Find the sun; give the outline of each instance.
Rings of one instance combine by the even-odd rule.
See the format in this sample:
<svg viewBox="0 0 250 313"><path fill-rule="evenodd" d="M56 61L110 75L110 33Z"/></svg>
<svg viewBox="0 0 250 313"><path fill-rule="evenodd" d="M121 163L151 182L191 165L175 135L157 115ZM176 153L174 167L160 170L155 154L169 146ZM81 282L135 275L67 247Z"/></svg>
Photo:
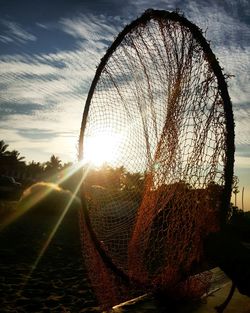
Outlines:
<svg viewBox="0 0 250 313"><path fill-rule="evenodd" d="M104 133L98 134L94 136L90 136L85 138L84 144L83 157L83 162L91 164L94 166L99 167L105 163L112 164L116 161L118 152L118 148L120 140L120 136L111 132L106 132Z"/></svg>

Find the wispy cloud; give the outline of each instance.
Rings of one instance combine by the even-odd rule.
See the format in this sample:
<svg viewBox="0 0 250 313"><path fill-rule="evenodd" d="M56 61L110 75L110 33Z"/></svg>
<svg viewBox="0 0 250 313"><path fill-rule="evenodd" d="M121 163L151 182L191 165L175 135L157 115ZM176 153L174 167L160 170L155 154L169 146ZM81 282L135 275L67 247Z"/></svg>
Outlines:
<svg viewBox="0 0 250 313"><path fill-rule="evenodd" d="M73 19L65 18L61 19L60 23L62 26L62 30L69 34L78 39L85 40L92 42L107 40L111 42L113 41L115 35L117 34L117 30L114 26L114 22L117 19L109 19L102 15L97 16L93 15L89 15L85 16L81 14L77 17Z"/></svg>
<svg viewBox="0 0 250 313"><path fill-rule="evenodd" d="M72 161L77 159L77 155L78 129L72 129L75 122L70 120L66 121L65 118L61 119L61 115L58 121L51 120L44 115L43 118L39 119L29 115L22 119L17 115L13 115L8 119L4 120L1 124L1 134L5 134L4 140L10 145L10 149L16 149L20 151L22 155L26 157L28 162L32 160L46 162L51 154L55 154L60 157L64 161Z"/></svg>
<svg viewBox="0 0 250 313"><path fill-rule="evenodd" d="M5 87L5 92L1 94L0 99L2 103L11 103L19 106L21 111L22 106L27 103L34 103L37 105L35 109L45 112L47 108L56 112L59 108L62 109L63 104L68 103L81 102L83 106L85 97L93 77L95 69L100 59L107 47L107 43L102 40L111 40L116 31L110 26L105 24L104 18L98 18L89 16L85 19L82 15L74 19L64 19L59 22L58 26L64 32L69 33L78 38L75 50L60 51L56 53L40 54L33 55L32 58L28 55L17 55L0 57L0 70L1 84ZM9 110L5 110L6 115ZM92 35L96 33L96 36ZM10 111L10 114L14 113Z"/></svg>
<svg viewBox="0 0 250 313"><path fill-rule="evenodd" d="M130 11L126 12L125 17L111 16L79 13L77 16L60 18L57 22L53 22L53 28L71 38L74 44L52 53L48 52L44 53L8 55L0 56L0 86L3 91L0 95L0 111L4 117L1 121L2 128L9 139L16 141L16 149L20 148L18 144L27 138L27 144L25 148L20 145L22 153L39 150L39 141L43 141L44 136L48 135L49 141L47 145L43 142L41 148L50 154L59 152L66 156L69 151L68 146L72 147L71 141L75 144L77 140L85 100L97 66L108 47L126 23L137 17L143 10L149 7L172 10L178 7L185 12L186 16L203 29L207 29L206 36L211 42L212 47L226 73L236 76L229 80L229 90L233 102L236 122L236 145L241 147L238 154L242 156L248 148L250 143L249 135L250 131L249 120L250 114L248 85L250 72L249 49L249 25L227 11L225 7L209 0L210 6L194 1L183 1L175 0L170 2L154 0L141 0L129 4ZM19 43L27 43L36 40L36 36L28 32L21 24L5 20L0 20L5 29L0 36L0 41L7 43L15 41ZM36 29L45 28L47 36L53 31L47 23L36 23ZM62 146L65 147L62 153Z"/></svg>
<svg viewBox="0 0 250 313"><path fill-rule="evenodd" d="M250 91L248 87L250 78L250 68L249 49L247 46L242 48L238 47L229 47L231 46L219 49L215 48L220 64L224 69L224 73L234 75L228 79L228 83L229 91L233 106L234 117L235 119L236 135L235 139L236 143L236 154L240 153L238 149L239 145L245 144L245 151L249 148L248 144L250 144L250 139L249 135L250 131L250 126L249 122L250 118Z"/></svg>
<svg viewBox="0 0 250 313"><path fill-rule="evenodd" d="M20 147L23 153L32 146L34 150L39 148L39 142L43 141L44 135L48 135L47 148L43 147L43 151L47 151L47 154L58 153L68 159L71 154L65 144L73 150L76 156L76 144L78 137L82 114L87 93L94 75L96 68L108 45L108 41L113 40L113 36L117 31L105 24L104 18L98 20L93 16L88 16L87 22L82 15L74 19L63 19L59 21L58 28L76 38L76 44L72 50L59 51L55 53L29 55L21 54L0 56L0 83L6 92L0 94L0 109L2 116L1 126L4 130L9 129L9 139L16 141L16 148L19 148L18 141L29 140L26 147ZM83 27L88 27L85 32L80 31ZM62 154L61 145L65 147ZM93 36L96 31L99 35ZM26 124L27 128L23 129Z"/></svg>
<svg viewBox="0 0 250 313"><path fill-rule="evenodd" d="M4 43L9 43L15 41L13 39L5 35L0 35L0 41Z"/></svg>
<svg viewBox="0 0 250 313"><path fill-rule="evenodd" d="M38 26L40 28L44 29L48 29L48 26L42 23L38 23L37 21L36 26Z"/></svg>
<svg viewBox="0 0 250 313"><path fill-rule="evenodd" d="M0 41L4 42L4 43L16 41L22 43L24 43L28 41L34 41L38 39L32 34L23 29L19 24L15 22L2 19L0 22L5 28L4 32L3 30L3 35L0 36Z"/></svg>
<svg viewBox="0 0 250 313"><path fill-rule="evenodd" d="M210 44L219 61L224 73L234 75L228 81L229 93L232 101L235 121L235 127L236 135L235 139L236 147L236 165L243 167L250 163L249 154L250 136L249 138L250 128L249 122L250 118L250 93L249 89L250 69L250 60L249 56L250 40L250 23L249 19L243 18L249 8L247 1L241 1L237 4L233 1L216 2L212 1L204 1L186 1L181 4L180 8L186 13L187 17L202 29L206 38L210 41Z"/></svg>
<svg viewBox="0 0 250 313"><path fill-rule="evenodd" d="M241 12L236 12L240 7L240 3L243 4L244 1L238 1L240 2L236 7L232 3L233 1L211 1L213 0L204 1L187 1L183 2L183 8L188 18L189 18L206 32L206 37L210 40L213 47L230 46L240 47L248 41L249 42L250 31L249 24L240 18ZM242 9L243 11L250 7L246 2Z"/></svg>
<svg viewBox="0 0 250 313"><path fill-rule="evenodd" d="M80 48L74 51L60 52L55 54L43 55L34 55L32 59L15 55L0 61L0 69L1 83L5 88L5 92L0 94L0 99L2 103L10 102L22 104L28 102L33 102L42 105L50 104L59 105L67 99L73 99L77 97L83 97L87 90L97 62L94 53L90 53ZM90 61L87 65L81 61L86 58ZM56 65L59 61L64 65L60 67Z"/></svg>

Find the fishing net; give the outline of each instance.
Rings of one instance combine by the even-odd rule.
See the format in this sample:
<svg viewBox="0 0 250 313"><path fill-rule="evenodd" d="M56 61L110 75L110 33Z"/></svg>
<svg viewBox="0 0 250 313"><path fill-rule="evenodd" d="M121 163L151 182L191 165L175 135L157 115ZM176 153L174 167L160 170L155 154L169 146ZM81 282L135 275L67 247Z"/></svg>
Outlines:
<svg viewBox="0 0 250 313"><path fill-rule="evenodd" d="M119 35L107 52L97 69L87 100L83 117L80 139L80 154L83 160L88 153L88 142L93 138L103 138L105 144L100 152L106 155L112 141L111 158L99 168L94 168L91 164L85 165L84 172L85 178L82 190L83 205L82 234L85 261L89 270L89 275L98 298L103 307L110 307L139 293L155 290L161 290L175 298L194 298L200 296L207 290L210 274L202 271L205 260L203 248L203 241L209 233L218 231L226 220L231 190L233 168L234 136L232 110L226 84L219 65L207 42L198 28L176 12L156 11L150 10L126 27Z"/></svg>

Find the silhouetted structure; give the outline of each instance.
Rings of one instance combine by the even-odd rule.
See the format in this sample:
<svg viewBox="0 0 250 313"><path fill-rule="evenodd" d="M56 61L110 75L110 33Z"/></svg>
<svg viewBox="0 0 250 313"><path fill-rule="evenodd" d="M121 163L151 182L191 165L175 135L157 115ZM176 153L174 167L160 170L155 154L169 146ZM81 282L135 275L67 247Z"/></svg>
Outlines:
<svg viewBox="0 0 250 313"><path fill-rule="evenodd" d="M226 228L219 232L211 235L206 239L205 249L207 257L212 261L214 265L219 266L233 282L232 287L227 299L222 305L217 307L217 312L222 313L228 304L232 297L236 286L239 292L250 297L250 242L245 243L239 239L233 230L233 228L228 225Z"/></svg>

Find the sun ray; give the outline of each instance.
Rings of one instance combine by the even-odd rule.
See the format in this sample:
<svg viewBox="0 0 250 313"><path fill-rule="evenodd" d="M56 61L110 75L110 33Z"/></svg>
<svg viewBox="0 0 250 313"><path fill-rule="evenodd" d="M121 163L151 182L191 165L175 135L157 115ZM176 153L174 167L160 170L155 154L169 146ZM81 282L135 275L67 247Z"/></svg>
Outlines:
<svg viewBox="0 0 250 313"><path fill-rule="evenodd" d="M36 197L29 197L29 199L24 203L10 215L0 224L0 231L1 231L19 218L24 214L27 212L34 206L41 201L50 194L53 189L49 187L46 191L42 192L36 194ZM83 162L79 162L76 164L72 165L68 171L68 173L64 173L63 177L60 177L56 179L56 176L52 176L48 178L48 181L54 181L53 186L53 188L56 188L56 185L60 185L61 184L78 171L83 167ZM23 196L25 197L27 194L24 192ZM51 184L49 183L45 182L47 183L45 184ZM88 171L86 168L86 172Z"/></svg>
<svg viewBox="0 0 250 313"><path fill-rule="evenodd" d="M76 188L67 204L59 218L55 225L44 244L41 249L34 263L32 264L31 269L28 274L21 286L20 290L19 290L18 294L21 295L23 290L27 284L42 258L50 244L57 231L63 220L69 209L77 194L80 189L81 186L87 175L89 168L86 168L86 169L81 178Z"/></svg>

